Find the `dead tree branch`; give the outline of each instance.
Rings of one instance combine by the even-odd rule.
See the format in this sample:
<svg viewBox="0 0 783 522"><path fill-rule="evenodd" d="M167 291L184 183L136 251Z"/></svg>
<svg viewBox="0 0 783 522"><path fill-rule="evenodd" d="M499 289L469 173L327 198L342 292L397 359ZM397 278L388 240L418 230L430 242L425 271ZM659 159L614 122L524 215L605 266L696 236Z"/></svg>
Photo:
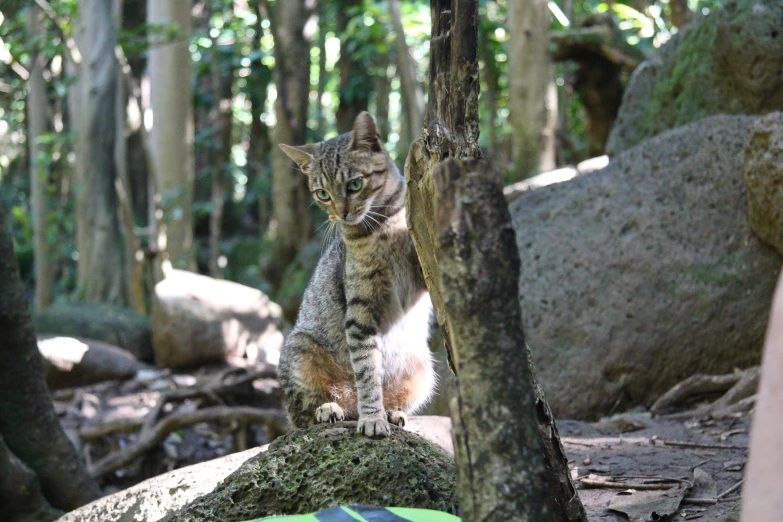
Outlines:
<svg viewBox="0 0 783 522"><path fill-rule="evenodd" d="M249 407L227 407L219 406L190 412L184 412L176 413L165 418L156 424L153 429L143 433L135 443L120 451L108 455L91 466L90 471L93 476L97 478L101 477L131 463L136 458L148 451L161 442L173 431L188 426L204 422L212 422L248 424L253 423L261 424L268 429L272 436L286 432L285 417L283 411L272 409L261 409Z"/></svg>

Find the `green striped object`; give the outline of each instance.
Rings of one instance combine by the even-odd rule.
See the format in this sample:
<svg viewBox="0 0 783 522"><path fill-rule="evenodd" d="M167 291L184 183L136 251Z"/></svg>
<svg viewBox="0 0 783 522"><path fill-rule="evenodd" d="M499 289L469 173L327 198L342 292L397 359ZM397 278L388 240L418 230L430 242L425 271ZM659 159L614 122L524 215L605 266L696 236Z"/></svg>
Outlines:
<svg viewBox="0 0 783 522"><path fill-rule="evenodd" d="M312 514L269 517L246 522L274 521L295 522L420 522L460 522L461 518L442 512L430 510L407 508L389 508L353 505L341 507L335 507Z"/></svg>

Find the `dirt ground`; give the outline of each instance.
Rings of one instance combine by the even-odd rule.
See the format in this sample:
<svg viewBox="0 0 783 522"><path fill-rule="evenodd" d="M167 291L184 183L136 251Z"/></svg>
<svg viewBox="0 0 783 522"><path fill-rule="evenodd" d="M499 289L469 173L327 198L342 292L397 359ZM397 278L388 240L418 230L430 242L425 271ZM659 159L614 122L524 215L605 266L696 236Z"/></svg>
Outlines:
<svg viewBox="0 0 783 522"><path fill-rule="evenodd" d="M693 482L695 468L702 469L713 482L717 495L699 494L700 498L722 496L717 503L690 503L686 497L675 514L668 519L650 517L649 520L670 520L674 522L697 520L701 522L729 522L738 519L741 486L737 486L742 479L747 458L748 430L748 414L728 419L655 419L643 414L628 414L598 423L587 423L565 420L557 422L573 475L578 474L576 483L591 522L617 522L630 520L626 516L606 510L610 501L623 490L604 487L587 487L594 480L579 480L592 475L625 479L632 483L654 482L657 477Z"/></svg>
<svg viewBox="0 0 783 522"><path fill-rule="evenodd" d="M744 413L718 419L671 415L655 418L645 411L615 416L597 423L560 420L558 426L578 490L591 522L651 520L726 522L736 521L747 452L749 415ZM158 425L168 417L216 407L229 410L245 407L281 415L282 396L277 381L257 368L244 368L227 372L225 368L212 367L184 376L159 371L127 382L109 382L91 386L54 392L55 404L67 433L92 467L105 463L108 457L139 444L145 421L149 432L155 423L147 421L152 413ZM129 487L155 475L269 442L270 431L253 423L237 422L233 416L222 420L180 426L163 435L129 463L102 474L101 485L107 494ZM622 500L634 506L651 502L647 515L625 515L608 510L610 503ZM675 506L671 518L665 518L665 506ZM690 489L696 473L696 490ZM261 376L251 381L254 372ZM162 397L166 404L157 406Z"/></svg>

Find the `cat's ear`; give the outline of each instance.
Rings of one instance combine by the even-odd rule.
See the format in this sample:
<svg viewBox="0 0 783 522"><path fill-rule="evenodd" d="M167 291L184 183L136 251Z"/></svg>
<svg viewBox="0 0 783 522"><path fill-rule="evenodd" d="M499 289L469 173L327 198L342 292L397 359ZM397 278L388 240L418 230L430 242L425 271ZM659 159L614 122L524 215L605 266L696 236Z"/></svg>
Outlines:
<svg viewBox="0 0 783 522"><path fill-rule="evenodd" d="M292 146L284 144L279 144L280 149L299 166L303 173L307 174L307 171L313 159L314 148L312 144L309 144L301 146Z"/></svg>
<svg viewBox="0 0 783 522"><path fill-rule="evenodd" d="M381 139L374 120L368 112L362 111L356 118L352 133L352 149L374 152L380 152L382 145Z"/></svg>

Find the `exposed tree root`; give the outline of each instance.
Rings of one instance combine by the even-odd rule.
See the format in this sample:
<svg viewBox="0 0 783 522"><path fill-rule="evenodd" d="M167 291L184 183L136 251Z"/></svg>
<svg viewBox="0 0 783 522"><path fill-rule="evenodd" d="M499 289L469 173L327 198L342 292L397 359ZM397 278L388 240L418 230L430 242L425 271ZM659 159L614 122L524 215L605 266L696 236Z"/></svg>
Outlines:
<svg viewBox="0 0 783 522"><path fill-rule="evenodd" d="M760 371L759 367L754 367L730 374L720 375L706 375L700 374L694 375L677 384L657 400L651 408L651 412L678 418L683 418L701 416L725 417L749 411L755 403L754 395L758 386ZM712 402L687 411L670 414L671 412L693 404L698 401L718 395L718 399Z"/></svg>
<svg viewBox="0 0 783 522"><path fill-rule="evenodd" d="M98 478L129 464L136 458L153 448L172 432L183 427L204 422L236 423L243 424L257 423L266 427L272 437L286 432L285 415L281 410L271 409L262 409L242 406L236 407L227 407L219 406L188 412L180 412L170 415L159 422L151 429L143 432L135 443L120 451L111 454L100 460L90 467L90 472L94 477Z"/></svg>
<svg viewBox="0 0 783 522"><path fill-rule="evenodd" d="M24 462L11 452L0 434L0 514L6 522L44 522L54 520L61 516L62 512L52 508L42 494L37 476Z"/></svg>

